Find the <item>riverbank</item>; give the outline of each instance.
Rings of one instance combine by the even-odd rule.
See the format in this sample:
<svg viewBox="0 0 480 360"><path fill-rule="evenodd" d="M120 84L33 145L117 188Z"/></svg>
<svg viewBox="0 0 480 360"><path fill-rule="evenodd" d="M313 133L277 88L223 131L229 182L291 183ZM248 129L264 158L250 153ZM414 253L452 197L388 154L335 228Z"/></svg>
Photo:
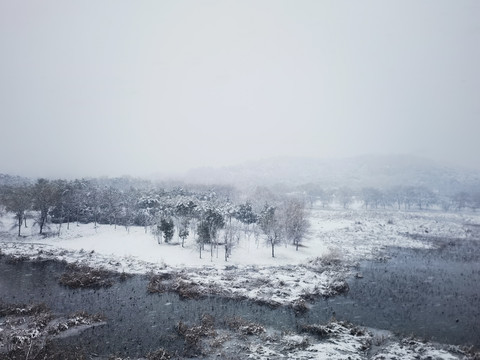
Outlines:
<svg viewBox="0 0 480 360"><path fill-rule="evenodd" d="M359 262L366 259L389 263L389 248L395 247L427 251L447 246L448 242L479 241L475 225L480 223L480 217L475 214L460 214L433 212L410 212L327 209L316 209L311 213L312 230L297 252L289 245L276 247L276 259L269 256L270 250L260 238L244 236L240 239L228 262L222 260L222 248L205 253L201 260L193 238L188 238L184 249L178 244L161 244L144 228L130 228L128 233L125 229L104 225L95 228L90 224L71 225L69 231L63 226L57 234L51 229L50 236L40 237L33 232L19 239L6 225L12 219L2 218L3 227L0 236L0 251L12 259L23 260L52 260L111 271L121 274L147 274L158 281L153 283L152 292L176 291L181 297L184 293L185 299L213 295L236 300L246 300L276 308L286 306L296 313L308 312L311 302L319 298L330 297L348 290L347 278L355 274L359 280L364 276L359 270ZM375 347L357 346L350 353L337 344L355 342L359 339L347 340L344 335L329 339L309 339L299 341L298 348L289 345L290 338L282 340L285 334L281 331L274 339L260 338L243 345L243 353L257 359L287 356L300 359L319 358L328 352L325 343L332 344L338 351L337 355L325 358L346 358L345 353L352 358L394 358L408 358L409 354L429 353L424 348L430 346L435 352L446 347L428 344L423 347L416 345L408 345L404 340L390 336L392 344L380 348L385 354L372 352ZM456 346L455 349L440 356L431 353L432 358L452 359L473 358ZM376 343L375 335L371 335L370 342ZM220 256L215 256L219 249Z"/></svg>

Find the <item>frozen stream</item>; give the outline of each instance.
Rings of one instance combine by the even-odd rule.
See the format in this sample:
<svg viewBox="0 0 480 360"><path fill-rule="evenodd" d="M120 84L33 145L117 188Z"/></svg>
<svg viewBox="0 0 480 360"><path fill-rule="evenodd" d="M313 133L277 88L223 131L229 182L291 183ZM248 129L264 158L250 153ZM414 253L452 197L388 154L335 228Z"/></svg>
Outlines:
<svg viewBox="0 0 480 360"><path fill-rule="evenodd" d="M212 297L200 300L182 301L175 293L149 295L146 290L148 279L143 276L135 276L108 289L94 290L85 289L71 290L59 285L57 280L66 267L62 264L53 262L21 262L14 264L7 264L4 259L0 259L0 300L17 303L34 302L44 302L54 311L60 313L71 313L82 309L90 313L103 313L107 318L107 325L90 329L78 336L60 340L66 343L82 344L89 352L104 355L115 353L131 356L140 356L159 347L173 350L182 346L183 340L176 335L175 327L180 320L191 323L197 322L203 313L208 313L215 317L218 326L222 326L225 319L237 316L279 329L294 330L300 325L308 323L323 323L333 316L340 320L347 320L359 325L391 330L406 335L412 334L445 343L480 345L480 260L478 242L473 240L459 243L446 241L440 250L389 249L392 258L385 262L364 262L358 270L364 277L349 279L350 291L347 295L324 300L319 299L305 315L296 316L290 308L271 309L248 301L238 301Z"/></svg>

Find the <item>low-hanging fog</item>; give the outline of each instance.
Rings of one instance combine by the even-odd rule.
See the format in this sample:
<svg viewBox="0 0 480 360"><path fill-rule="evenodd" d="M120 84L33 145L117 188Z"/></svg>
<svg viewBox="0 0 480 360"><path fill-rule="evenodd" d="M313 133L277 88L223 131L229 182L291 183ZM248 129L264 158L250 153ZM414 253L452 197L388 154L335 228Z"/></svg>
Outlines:
<svg viewBox="0 0 480 360"><path fill-rule="evenodd" d="M0 172L37 177L65 177L170 174L206 166L214 167L279 156L337 158L368 154L413 154L458 165L479 169L480 95L480 3L476 1L374 1L352 2L328 1L120 1L80 2L63 1L0 1L0 97L1 141Z"/></svg>

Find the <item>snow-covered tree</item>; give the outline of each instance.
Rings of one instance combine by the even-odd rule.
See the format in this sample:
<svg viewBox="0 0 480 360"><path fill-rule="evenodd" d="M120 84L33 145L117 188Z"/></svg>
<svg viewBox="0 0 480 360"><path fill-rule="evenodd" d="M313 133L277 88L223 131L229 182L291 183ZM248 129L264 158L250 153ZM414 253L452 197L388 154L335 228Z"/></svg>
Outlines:
<svg viewBox="0 0 480 360"><path fill-rule="evenodd" d="M247 201L247 202L238 205L234 214L235 219L237 219L243 226L243 231L249 242L251 234L254 232L258 219L258 215L254 211L251 203Z"/></svg>
<svg viewBox="0 0 480 360"><path fill-rule="evenodd" d="M32 190L33 198L33 206L35 211L36 209L39 213L37 220L36 220L40 230L39 233L43 235L43 230L48 218L49 213L51 209L55 204L57 200L58 194L58 189L55 184L46 179L38 179L34 186Z"/></svg>
<svg viewBox="0 0 480 360"><path fill-rule="evenodd" d="M189 231L188 224L185 225L184 224L179 232L179 236L182 240L182 242L181 246L184 247L185 240L189 235Z"/></svg>
<svg viewBox="0 0 480 360"><path fill-rule="evenodd" d="M231 255L233 248L235 247L239 240L238 229L236 225L236 222L231 219L225 224L225 228L223 233L224 237L224 253L225 261L228 261L228 259Z"/></svg>
<svg viewBox="0 0 480 360"><path fill-rule="evenodd" d="M203 248L204 243L209 243L210 245L211 258L213 259L213 249L218 246L218 241L217 234L218 230L224 227L225 223L224 218L220 209L215 206L212 203L204 204L204 205L201 211L201 218L200 222L198 226L198 236L201 248Z"/></svg>
<svg viewBox="0 0 480 360"><path fill-rule="evenodd" d="M283 228L282 223L279 219L275 207L271 206L266 203L264 207L259 216L259 225L263 233L265 234L267 242L271 247L271 251L272 257L275 257L275 246L281 242L283 237Z"/></svg>
<svg viewBox="0 0 480 360"><path fill-rule="evenodd" d="M131 188L121 193L121 204L122 204L119 216L120 221L125 228L128 233L130 228L130 227L134 222L136 202L138 196L137 191L133 188Z"/></svg>
<svg viewBox="0 0 480 360"><path fill-rule="evenodd" d="M61 228L63 223L67 222L67 229L69 229L71 220L73 219L75 212L75 203L76 197L74 183L63 180L55 180L54 183L57 189L57 194L56 201L54 205L50 211L50 217L52 222L59 224L58 233L59 237L60 235Z"/></svg>
<svg viewBox="0 0 480 360"><path fill-rule="evenodd" d="M193 200L192 198L188 198L183 196L177 202L174 209L175 215L177 219L178 236L182 239L182 247L184 247L184 243L189 234L189 226L192 219L195 215L195 209L197 208L197 204Z"/></svg>
<svg viewBox="0 0 480 360"><path fill-rule="evenodd" d="M156 225L160 225L161 220L164 219L170 218L172 214L171 204L161 199L159 194L152 191L143 192L141 191L137 191L138 195L137 194L138 199L135 205L135 224L145 227L144 228L146 234L149 226Z"/></svg>
<svg viewBox="0 0 480 360"><path fill-rule="evenodd" d="M246 203L238 205L235 212L234 217L239 221L244 224L248 226L257 222L258 217L253 210L252 205L248 202L246 202Z"/></svg>
<svg viewBox="0 0 480 360"><path fill-rule="evenodd" d="M284 207L285 229L285 236L287 239L292 241L295 246L297 251L301 242L304 238L310 226L308 219L308 215L305 207L305 203L299 200L295 199L288 199Z"/></svg>
<svg viewBox="0 0 480 360"><path fill-rule="evenodd" d="M208 223L205 221L201 221L198 223L197 232L197 237L198 235L197 242L199 250L200 258L202 258L202 251L204 248L204 244L206 243L210 243L211 241L210 229Z"/></svg>
<svg viewBox="0 0 480 360"><path fill-rule="evenodd" d="M88 214L87 207L87 196L86 198L88 184L86 180L83 179L79 180L77 179L68 184L70 190L66 196L66 202L68 198L69 203L69 207L71 212L72 221L75 221L78 227L80 221L85 222L89 221L87 214Z"/></svg>
<svg viewBox="0 0 480 360"><path fill-rule="evenodd" d="M112 186L109 186L103 190L102 197L102 205L104 212L105 219L110 225L113 223L115 230L118 223L122 208L122 195L120 191L116 188Z"/></svg>
<svg viewBox="0 0 480 360"><path fill-rule="evenodd" d="M14 213L18 226L18 236L21 236L21 227L27 210L31 208L32 204L32 190L31 186L25 185L18 186L7 186L3 187L1 194L0 201L5 207L6 211Z"/></svg>
<svg viewBox="0 0 480 360"><path fill-rule="evenodd" d="M166 218L162 219L161 220L159 229L162 231L165 242L168 243L172 240L174 233L174 224L172 219L164 219Z"/></svg>

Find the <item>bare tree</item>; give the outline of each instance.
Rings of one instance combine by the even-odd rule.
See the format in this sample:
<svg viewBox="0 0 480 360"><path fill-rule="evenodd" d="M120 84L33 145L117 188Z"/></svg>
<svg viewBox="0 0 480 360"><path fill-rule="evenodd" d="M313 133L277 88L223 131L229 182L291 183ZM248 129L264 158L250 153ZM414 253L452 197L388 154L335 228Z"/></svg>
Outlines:
<svg viewBox="0 0 480 360"><path fill-rule="evenodd" d="M87 184L86 180L82 179L81 180L75 179L71 184L71 191L68 195L71 202L70 205L72 213L72 216L75 221L77 226L79 226L79 222L85 215L87 211L87 188L88 184Z"/></svg>
<svg viewBox="0 0 480 360"><path fill-rule="evenodd" d="M361 194L363 199L364 205L366 209L370 206L370 208L378 208L378 205L382 203L383 199L383 195L381 191L377 189L370 187L366 187L362 189L362 194Z"/></svg>
<svg viewBox="0 0 480 360"><path fill-rule="evenodd" d="M310 226L308 219L305 203L299 200L295 199L288 199L285 205L284 209L285 233L286 238L292 241L295 246L297 251L301 242L307 233Z"/></svg>
<svg viewBox="0 0 480 360"><path fill-rule="evenodd" d="M342 187L338 192L338 199L341 204L342 204L344 209L347 209L352 202L353 200L353 192L350 188L346 187Z"/></svg>
<svg viewBox="0 0 480 360"><path fill-rule="evenodd" d="M57 195L55 198L55 203L53 207L50 212L52 221L59 224L58 231L58 236L60 236L62 224L67 221L67 229L69 229L70 220L72 215L74 211L74 188L71 183L63 180L57 180L52 183L56 188Z"/></svg>
<svg viewBox="0 0 480 360"><path fill-rule="evenodd" d="M123 225L128 233L133 222L134 216L134 210L136 202L137 196L136 190L134 188L130 188L121 194L121 210L119 215Z"/></svg>
<svg viewBox="0 0 480 360"><path fill-rule="evenodd" d="M313 207L318 200L322 203L323 208L331 202L331 193L322 188L319 183L308 183L301 186L300 188L304 193L305 199L308 203L310 208L314 208Z"/></svg>
<svg viewBox="0 0 480 360"><path fill-rule="evenodd" d="M398 210L400 210L401 206L404 202L404 192L402 187L400 186L395 186L390 188L389 188L386 193L386 198L387 196L388 201L392 206L396 205Z"/></svg>
<svg viewBox="0 0 480 360"><path fill-rule="evenodd" d="M219 229L224 227L225 223L223 216L219 210L213 207L208 207L203 215L203 221L207 224L208 228L210 241L211 259L213 259L213 250L214 246L218 247L217 233Z"/></svg>
<svg viewBox="0 0 480 360"><path fill-rule="evenodd" d="M21 236L21 228L22 222L25 217L26 211L31 208L32 204L32 192L31 186L23 185L19 186L9 186L4 188L2 192L1 201L5 207L6 211L14 213L17 221L18 227L18 236Z"/></svg>
<svg viewBox="0 0 480 360"><path fill-rule="evenodd" d="M101 194L100 190L96 184L90 183L87 189L86 196L86 202L89 213L93 216L94 226L96 230L97 226L99 210L101 202Z"/></svg>
<svg viewBox="0 0 480 360"><path fill-rule="evenodd" d="M259 219L259 224L261 229L266 236L267 242L271 247L271 251L272 257L275 257L275 246L281 242L283 234L283 228L281 222L278 217L275 207L271 206L266 203L263 209L260 214Z"/></svg>
<svg viewBox="0 0 480 360"><path fill-rule="evenodd" d="M469 202L469 195L466 191L462 191L454 194L452 199L455 206L456 210L461 210L467 206Z"/></svg>
<svg viewBox="0 0 480 360"><path fill-rule="evenodd" d="M474 212L475 211L479 208L480 208L480 192L476 192L472 194L471 202L471 206Z"/></svg>
<svg viewBox="0 0 480 360"><path fill-rule="evenodd" d="M227 221L225 225L224 235L224 239L225 261L227 261L231 254L232 250L239 241L239 230L238 226L239 222L233 218L233 213L232 216L228 216Z"/></svg>
<svg viewBox="0 0 480 360"><path fill-rule="evenodd" d="M200 259L202 259L202 250L204 249L204 245L205 243L209 243L211 240L208 223L207 222L202 220L198 224L197 232L198 236L197 242L198 246Z"/></svg>
<svg viewBox="0 0 480 360"><path fill-rule="evenodd" d="M113 223L116 230L118 220L121 213L122 207L122 196L121 192L117 189L109 185L103 192L103 198L102 200L110 225Z"/></svg>
<svg viewBox="0 0 480 360"><path fill-rule="evenodd" d="M38 179L33 188L33 202L34 210L40 211L37 220L40 229L39 233L43 235L43 230L45 225L47 221L50 210L55 204L57 200L58 193L57 188L55 184L46 179Z"/></svg>

